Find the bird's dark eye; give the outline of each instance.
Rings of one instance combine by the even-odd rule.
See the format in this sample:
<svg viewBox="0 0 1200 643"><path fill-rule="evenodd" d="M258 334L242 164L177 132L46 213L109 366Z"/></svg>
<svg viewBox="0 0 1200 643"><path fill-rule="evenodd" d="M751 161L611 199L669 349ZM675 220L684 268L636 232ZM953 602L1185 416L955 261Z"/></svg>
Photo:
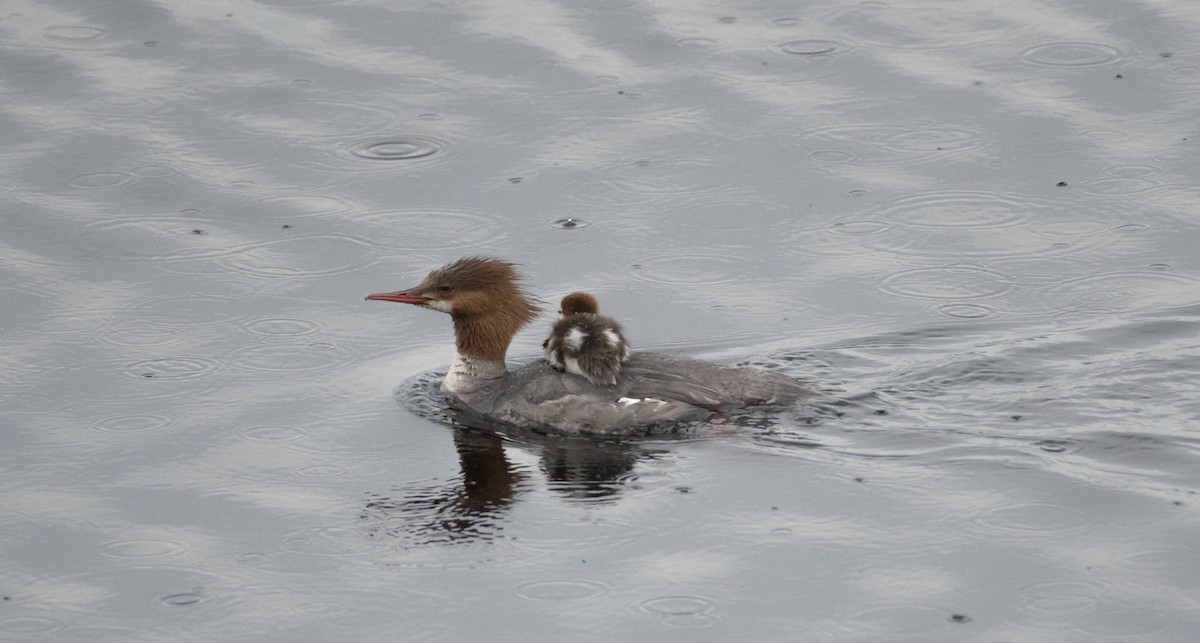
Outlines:
<svg viewBox="0 0 1200 643"><path fill-rule="evenodd" d="M446 285L442 285L437 289L441 292L446 293L444 292L448 292L452 289L450 287Z"/></svg>

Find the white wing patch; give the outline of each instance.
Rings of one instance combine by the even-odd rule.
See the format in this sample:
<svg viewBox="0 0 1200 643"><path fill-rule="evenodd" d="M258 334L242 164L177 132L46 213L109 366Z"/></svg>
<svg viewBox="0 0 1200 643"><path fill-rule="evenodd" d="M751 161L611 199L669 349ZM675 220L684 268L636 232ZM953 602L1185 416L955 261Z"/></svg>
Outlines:
<svg viewBox="0 0 1200 643"><path fill-rule="evenodd" d="M578 328L571 328L564 339L564 342L571 348L576 351L580 350L584 341L588 335Z"/></svg>
<svg viewBox="0 0 1200 643"><path fill-rule="evenodd" d="M608 342L614 346L619 346L621 342L619 337L616 332L611 329L606 329L601 333L608 341Z"/></svg>

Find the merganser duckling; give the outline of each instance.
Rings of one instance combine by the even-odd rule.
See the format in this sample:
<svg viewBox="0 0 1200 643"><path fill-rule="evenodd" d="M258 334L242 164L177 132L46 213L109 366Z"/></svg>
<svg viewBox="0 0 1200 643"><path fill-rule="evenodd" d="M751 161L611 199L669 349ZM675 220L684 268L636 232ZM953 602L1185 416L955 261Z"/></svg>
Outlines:
<svg viewBox="0 0 1200 643"><path fill-rule="evenodd" d="M585 377L594 383L615 386L622 366L629 359L629 346L620 323L609 317L599 315L598 301L592 295L582 292L573 292L563 298L560 307L561 318L554 326L543 346L546 362L557 371L571 373Z"/></svg>
<svg viewBox="0 0 1200 643"><path fill-rule="evenodd" d="M467 415L489 423L499 422L533 430L578 435L627 435L646 432L655 425L707 419L711 409L725 404L749 405L790 403L812 394L812 390L787 376L751 368L721 366L699 360L643 351L631 352L614 385L597 384L586 378L559 372L540 359L509 373L504 359L514 334L537 317L539 308L519 284L520 277L511 263L491 258L462 258L431 272L418 286L402 291L367 295L366 299L410 304L450 314L455 330L456 355L441 385L451 405Z"/></svg>

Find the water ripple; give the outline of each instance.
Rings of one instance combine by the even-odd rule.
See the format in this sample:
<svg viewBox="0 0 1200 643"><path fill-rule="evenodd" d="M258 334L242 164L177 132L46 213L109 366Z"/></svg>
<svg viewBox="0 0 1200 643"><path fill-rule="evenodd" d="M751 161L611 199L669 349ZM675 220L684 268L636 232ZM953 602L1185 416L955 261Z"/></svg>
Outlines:
<svg viewBox="0 0 1200 643"><path fill-rule="evenodd" d="M956 190L928 192L899 198L883 206L871 214L876 218L922 228L939 228L972 229L1007 227L1024 222L1030 217L1035 202L1025 197L992 192Z"/></svg>
<svg viewBox="0 0 1200 643"><path fill-rule="evenodd" d="M552 220L545 223L546 227L556 229L576 229L590 227L594 223L587 219L571 217L565 217Z"/></svg>
<svg viewBox="0 0 1200 643"><path fill-rule="evenodd" d="M507 226L500 215L465 209L421 208L417 209L385 210L368 213L354 217L355 222L378 230L378 239L389 247L400 245L404 247L420 248L424 251L437 251L480 246L484 244L504 239L507 235Z"/></svg>
<svg viewBox="0 0 1200 643"><path fill-rule="evenodd" d="M1099 65L1109 63L1118 59L1121 54L1118 49L1104 44L1085 42L1070 42L1059 42L1047 43L1028 48L1020 53L1019 58L1022 62L1038 66L1067 67Z"/></svg>
<svg viewBox="0 0 1200 643"><path fill-rule="evenodd" d="M119 171L95 171L72 175L67 183L72 187L83 189L104 189L118 187L133 181L133 176L127 172Z"/></svg>
<svg viewBox="0 0 1200 643"><path fill-rule="evenodd" d="M172 427L176 424L175 420L167 416L151 414L124 414L102 418L92 423L92 428L100 431L118 433L140 432L157 431Z"/></svg>
<svg viewBox="0 0 1200 643"><path fill-rule="evenodd" d="M0 619L0 631L15 635L44 635L63 628L63 624L59 621L38 617L9 617Z"/></svg>
<svg viewBox="0 0 1200 643"><path fill-rule="evenodd" d="M253 371L283 373L310 372L332 370L349 362L354 356L348 352L332 345L323 343L311 343L302 345L271 345L242 347L234 351L231 357L231 363L236 367Z"/></svg>
<svg viewBox="0 0 1200 643"><path fill-rule="evenodd" d="M994 12L960 8L953 4L926 7L910 5L890 10L882 3L873 6L869 3L862 3L846 10L838 12L828 19L828 24L844 30L863 42L888 48L911 49L929 51L963 46L982 47L987 43L1000 43L1009 41L1020 28L1020 23L1005 18Z"/></svg>
<svg viewBox="0 0 1200 643"><path fill-rule="evenodd" d="M593 598L607 592L607 588L599 583L582 580L547 580L545 581L534 581L523 583L517 586L517 595L523 598L534 600L563 602Z"/></svg>
<svg viewBox="0 0 1200 643"><path fill-rule="evenodd" d="M939 267L904 270L887 275L881 282L880 289L886 293L905 298L943 300L957 300L995 297L1007 293L1012 287L1011 279L1004 274L970 264L953 264Z"/></svg>
<svg viewBox="0 0 1200 643"><path fill-rule="evenodd" d="M117 327L131 329L126 333L116 332L117 336L136 337L140 334L133 328L144 329L146 336L165 335L168 328L184 326L192 329L202 325L217 325L237 321L245 315L245 300L241 297L230 294L191 293L184 295L173 295L149 298L136 302L132 308L126 311L128 318L139 320L136 325Z"/></svg>
<svg viewBox="0 0 1200 643"><path fill-rule="evenodd" d="M1095 274L1063 282L1051 290L1051 296L1063 311L1073 311L1080 308L1093 311L1114 312L1137 310L1151 303L1160 302L1170 303L1186 300L1197 290L1197 277L1158 270L1150 271L1136 271Z"/></svg>
<svg viewBox="0 0 1200 643"><path fill-rule="evenodd" d="M783 53L791 55L806 56L813 56L840 53L846 51L848 47L844 44L836 41L828 40L792 40L777 45L778 49Z"/></svg>
<svg viewBox="0 0 1200 643"><path fill-rule="evenodd" d="M718 41L712 39L701 37L690 37L677 40L676 45L683 48L703 49L715 47L719 44Z"/></svg>
<svg viewBox="0 0 1200 643"><path fill-rule="evenodd" d="M247 244L222 254L216 261L224 267L252 279L299 279L329 276L361 269L371 265L379 260L374 243L346 235L329 234Z"/></svg>
<svg viewBox="0 0 1200 643"><path fill-rule="evenodd" d="M946 304L937 307L937 312L942 315L947 317L959 319L980 319L990 317L994 317L997 313L997 309L991 306L980 304L958 303Z"/></svg>
<svg viewBox="0 0 1200 643"><path fill-rule="evenodd" d="M393 138L363 141L350 146L347 150L350 154L358 158L376 161L399 161L419 159L441 152L445 144L434 138L415 136Z"/></svg>
<svg viewBox="0 0 1200 643"><path fill-rule="evenodd" d="M1167 187L1165 182L1152 176L1107 176L1084 181L1079 185L1082 192L1098 196L1115 196L1142 195Z"/></svg>
<svg viewBox="0 0 1200 643"><path fill-rule="evenodd" d="M666 625L682 628L702 628L716 625L719 619L714 614L715 606L712 601L698 596L677 595L652 598L642 602L639 607L644 611L657 616Z"/></svg>
<svg viewBox="0 0 1200 643"><path fill-rule="evenodd" d="M1018 590L1018 594L1032 610L1046 612L1077 611L1092 608L1098 601L1105 588L1102 584L1086 581L1047 581L1026 585Z"/></svg>
<svg viewBox="0 0 1200 643"><path fill-rule="evenodd" d="M190 547L182 542L167 540L141 539L111 541L102 545L99 554L115 558L151 558L175 556L189 551Z"/></svg>
<svg viewBox="0 0 1200 643"><path fill-rule="evenodd" d="M268 134L286 138L301 137L307 139L365 135L387 129L395 124L398 117L393 107L381 101L293 99L287 101L253 106L228 114L226 121L237 130L253 133L257 135Z"/></svg>
<svg viewBox="0 0 1200 643"><path fill-rule="evenodd" d="M672 285L703 286L725 285L744 282L750 280L752 267L746 265L746 262L732 256L712 253L664 253L636 261L633 266L632 276L637 280L658 284Z"/></svg>
<svg viewBox="0 0 1200 643"><path fill-rule="evenodd" d="M220 362L208 358L189 356L180 356L176 357L167 357L139 360L126 365L125 370L127 374L134 377L150 379L165 379L169 380L194 378L204 376L219 368Z"/></svg>
<svg viewBox="0 0 1200 643"><path fill-rule="evenodd" d="M95 221L83 227L75 243L92 256L98 256L106 260L139 262L143 261L176 262L213 258L228 252L230 235L219 227L214 219L190 216L138 216L118 219Z"/></svg>
<svg viewBox="0 0 1200 643"><path fill-rule="evenodd" d="M308 430L292 426L270 425L268 426L255 426L242 428L237 431L237 435L244 439L255 441L273 442L297 440L308 436Z"/></svg>
<svg viewBox="0 0 1200 643"><path fill-rule="evenodd" d="M162 604L174 607L182 607L194 605L204 601L204 597L202 592L198 590L194 590L189 592L176 593L164 596L159 599Z"/></svg>
<svg viewBox="0 0 1200 643"><path fill-rule="evenodd" d="M302 318L268 317L244 321L239 324L241 329L251 334L266 336L295 336L313 334L321 331L324 327L324 323L314 320Z"/></svg>
<svg viewBox="0 0 1200 643"><path fill-rule="evenodd" d="M625 164L611 168L599 179L592 176L568 184L565 189L569 201L583 211L603 210L623 211L632 206L684 209L693 206L722 201L746 199L751 194L729 182L712 161L689 159L660 159L647 165Z"/></svg>
<svg viewBox="0 0 1200 643"><path fill-rule="evenodd" d="M342 215L352 211L356 205L349 199L338 194L310 193L299 193L267 196L256 200L254 210L257 215L274 219Z"/></svg>
<svg viewBox="0 0 1200 643"><path fill-rule="evenodd" d="M831 147L811 153L824 155L821 159L835 162L851 162L872 165L896 165L918 161L972 155L991 146L991 141L982 131L960 126L921 122L917 122L906 126L895 126L875 123L831 126L808 131L807 135L818 145L827 145Z"/></svg>
<svg viewBox="0 0 1200 643"><path fill-rule="evenodd" d="M871 605L844 615L845 622L853 624L854 632L875 634L879 638L894 637L898 634L912 635L930 632L945 627L947 614L943 611L927 605L903 605L890 603L882 605Z"/></svg>
<svg viewBox="0 0 1200 643"><path fill-rule="evenodd" d="M49 49L82 51L91 50L112 49L118 47L121 43L110 38L106 30L97 26L68 24L47 26L43 31L44 38L44 46Z"/></svg>
<svg viewBox="0 0 1200 643"><path fill-rule="evenodd" d="M973 526L986 531L989 535L1022 539L1045 537L1059 538L1064 535L1082 532L1092 526L1089 514L1079 509L1069 505L1041 502L1022 502L988 509L975 517L972 522Z"/></svg>

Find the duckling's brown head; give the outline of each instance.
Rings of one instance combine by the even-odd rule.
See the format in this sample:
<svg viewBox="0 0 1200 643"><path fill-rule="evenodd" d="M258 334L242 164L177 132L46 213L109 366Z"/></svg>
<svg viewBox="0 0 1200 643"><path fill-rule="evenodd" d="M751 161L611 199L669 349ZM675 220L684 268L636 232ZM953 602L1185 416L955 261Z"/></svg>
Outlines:
<svg viewBox="0 0 1200 643"><path fill-rule="evenodd" d="M564 319L578 313L583 313L598 314L599 310L598 303L594 296L584 292L574 292L565 296L562 300L560 307L560 313Z"/></svg>

